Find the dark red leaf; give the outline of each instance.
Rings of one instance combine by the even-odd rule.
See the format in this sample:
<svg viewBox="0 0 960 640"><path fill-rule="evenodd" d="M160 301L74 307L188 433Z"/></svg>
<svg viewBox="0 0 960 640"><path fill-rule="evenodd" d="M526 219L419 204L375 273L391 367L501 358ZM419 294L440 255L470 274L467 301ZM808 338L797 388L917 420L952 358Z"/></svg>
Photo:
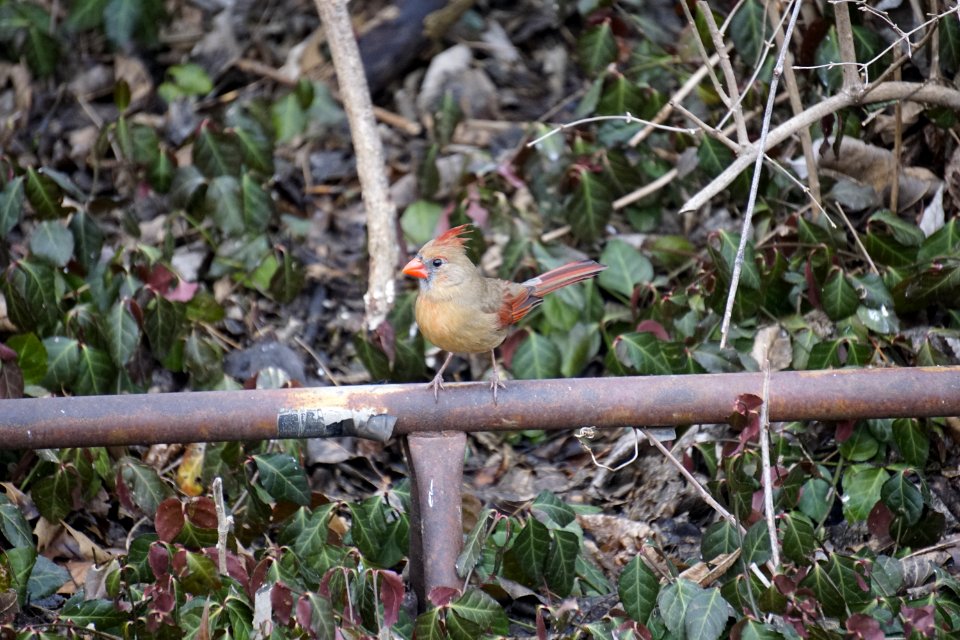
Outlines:
<svg viewBox="0 0 960 640"><path fill-rule="evenodd" d="M926 637L936 637L936 630L934 612L934 605L926 605L919 607L901 607L901 615L904 620L904 633L906 637L910 637L914 631Z"/></svg>
<svg viewBox="0 0 960 640"><path fill-rule="evenodd" d="M868 615L860 613L855 613L849 617L846 624L847 630L851 633L854 638L859 638L863 640L882 640L885 636L878 621Z"/></svg>
<svg viewBox="0 0 960 640"><path fill-rule="evenodd" d="M160 540L169 543L173 541L182 530L185 523L182 504L177 498L168 498L158 505L154 523L155 528Z"/></svg>
<svg viewBox="0 0 960 640"><path fill-rule="evenodd" d="M386 628L390 627L398 621L400 608L405 592L402 577L392 571L384 570L379 570L378 573L381 578L380 591L380 597L384 607L384 618L383 623Z"/></svg>
<svg viewBox="0 0 960 640"><path fill-rule="evenodd" d="M439 607L448 605L452 600L460 595L460 590L450 587L441 586L432 588L428 595L428 599L432 605Z"/></svg>
<svg viewBox="0 0 960 640"><path fill-rule="evenodd" d="M272 587L270 596L271 604L274 615L279 622L284 625L289 625L293 608L293 598L291 590L282 581L278 581Z"/></svg>
<svg viewBox="0 0 960 640"><path fill-rule="evenodd" d="M211 498L205 497L198 497L187 504L186 509L186 518L192 524L200 528L213 529L217 529L217 517L215 503Z"/></svg>
<svg viewBox="0 0 960 640"><path fill-rule="evenodd" d="M169 553L166 547L162 544L155 542L151 544L148 553L148 563L154 575L158 580L162 577L168 575L169 567Z"/></svg>
<svg viewBox="0 0 960 640"><path fill-rule="evenodd" d="M660 341L670 341L670 337L663 325L656 321L647 319L640 322L636 327L636 332L641 333L651 333L657 337Z"/></svg>

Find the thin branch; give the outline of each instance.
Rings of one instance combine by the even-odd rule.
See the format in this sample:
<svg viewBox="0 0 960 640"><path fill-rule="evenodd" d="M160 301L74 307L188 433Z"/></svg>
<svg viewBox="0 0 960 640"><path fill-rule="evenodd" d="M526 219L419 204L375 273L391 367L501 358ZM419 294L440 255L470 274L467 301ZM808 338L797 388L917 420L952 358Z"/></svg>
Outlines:
<svg viewBox="0 0 960 640"><path fill-rule="evenodd" d="M367 220L369 265L368 290L364 296L365 310L365 325L370 331L380 325L392 307L396 296L396 274L400 259L395 206L390 198L382 142L378 133L369 91L347 7L347 0L314 0L322 21L336 72L340 91L350 126Z"/></svg>
<svg viewBox="0 0 960 640"><path fill-rule="evenodd" d="M692 135L698 133L698 129L668 126L634 117L629 112L623 115L607 116L598 116L581 119L573 122L560 124L541 136L527 143L526 147L533 147L550 137L558 133L567 129L574 128L590 123L613 120L618 121L622 121L626 124L638 123L645 124L649 127L653 127L661 130Z"/></svg>
<svg viewBox="0 0 960 640"><path fill-rule="evenodd" d="M842 68L843 87L844 91L856 91L863 85L857 70L857 61L854 46L854 40L848 5L846 0L833 2L837 37Z"/></svg>
<svg viewBox="0 0 960 640"><path fill-rule="evenodd" d="M735 261L721 328L720 349L725 348L737 290L742 269L745 251L750 232L753 213L759 188L759 182L762 168L763 154L758 152L755 160L753 177L747 205L744 216L739 245ZM782 73L788 47L799 13L802 0L793 0L793 10L785 32L784 45L781 49L771 77L767 106L763 118L760 137L756 147L766 149L779 79Z"/></svg>
<svg viewBox="0 0 960 640"><path fill-rule="evenodd" d="M655 126L664 122L672 112L675 106L679 106L682 102L700 83L707 74L709 68L715 67L719 60L719 56L715 53L705 64L701 65L671 97L669 101L661 108L647 126L632 137L628 143L631 147L637 145L651 135L656 128Z"/></svg>
<svg viewBox="0 0 960 640"><path fill-rule="evenodd" d="M905 82L887 82L865 88L863 93L857 94L841 93L826 99L770 131L763 149L764 153L795 134L802 128L812 125L825 116L850 106L897 100L905 100L928 103L960 110L960 91L944 86ZM712 198L725 190L737 176L754 162L760 150L758 145L745 150L729 167L680 207L679 212L695 210L707 204Z"/></svg>
<svg viewBox="0 0 960 640"><path fill-rule="evenodd" d="M218 555L218 570L221 575L227 575L228 571L226 555L228 535L233 523L233 517L228 515L223 495L222 480L218 475L214 480L212 488L217 519L218 524L217 529L218 538L216 547Z"/></svg>
<svg viewBox="0 0 960 640"><path fill-rule="evenodd" d="M712 11L705 0L698 0L697 4L703 15L715 48L719 54L720 58L719 65L724 75L727 85L727 91L731 101L728 105L733 115L736 126L737 138L741 145L749 145L749 138L740 105L741 99L736 77L725 44L715 21Z"/></svg>
<svg viewBox="0 0 960 640"><path fill-rule="evenodd" d="M686 2L681 2L680 4L686 18L690 27L697 36L693 38L703 61L708 62L711 58L707 53L703 43L698 34L695 20ZM706 70L717 93L723 103L730 109L732 104L713 68L713 66L708 64Z"/></svg>
<svg viewBox="0 0 960 640"><path fill-rule="evenodd" d="M771 546L771 562L776 573L780 566L780 557L773 500L773 484L769 440L770 423L769 418L769 385L770 375L768 354L764 354L763 371L762 404L760 410L760 441L761 451L765 518Z"/></svg>

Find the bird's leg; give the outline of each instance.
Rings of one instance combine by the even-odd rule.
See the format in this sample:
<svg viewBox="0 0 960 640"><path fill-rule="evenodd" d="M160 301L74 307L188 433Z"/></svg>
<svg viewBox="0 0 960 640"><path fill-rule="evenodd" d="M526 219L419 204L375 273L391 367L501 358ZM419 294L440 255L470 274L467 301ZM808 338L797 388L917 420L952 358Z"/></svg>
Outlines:
<svg viewBox="0 0 960 640"><path fill-rule="evenodd" d="M428 385L428 389L432 388L435 396L435 401L438 402L439 389L444 389L442 376L445 369L451 360L454 354L451 351L447 356L444 362L433 379Z"/></svg>
<svg viewBox="0 0 960 640"><path fill-rule="evenodd" d="M506 389L505 384L500 379L497 362L496 361L495 351L491 349L491 356L493 371L491 378L491 385L495 406L497 403L498 388Z"/></svg>

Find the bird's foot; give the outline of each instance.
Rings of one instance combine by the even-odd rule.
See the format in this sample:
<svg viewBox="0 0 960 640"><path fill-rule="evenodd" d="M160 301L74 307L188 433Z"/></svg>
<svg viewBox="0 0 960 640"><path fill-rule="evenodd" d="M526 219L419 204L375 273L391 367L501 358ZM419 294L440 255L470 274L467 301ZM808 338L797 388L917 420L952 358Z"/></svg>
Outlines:
<svg viewBox="0 0 960 640"><path fill-rule="evenodd" d="M443 384L442 373L438 373L433 379L427 386L428 390L432 388L435 398L435 402L438 402L439 395L439 391L445 388Z"/></svg>
<svg viewBox="0 0 960 640"><path fill-rule="evenodd" d="M501 388L505 390L506 386L504 382L500 379L499 372L495 369L491 377L491 383L490 385L492 390L494 403L496 405L498 402L498 389Z"/></svg>

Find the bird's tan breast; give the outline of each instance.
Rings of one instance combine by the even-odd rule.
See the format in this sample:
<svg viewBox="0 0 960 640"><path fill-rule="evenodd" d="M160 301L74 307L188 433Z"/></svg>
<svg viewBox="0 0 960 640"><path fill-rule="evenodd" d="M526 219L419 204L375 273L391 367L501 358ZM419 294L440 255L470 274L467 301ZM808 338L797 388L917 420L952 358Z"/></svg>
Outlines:
<svg viewBox="0 0 960 640"><path fill-rule="evenodd" d="M415 309L416 318L422 334L433 344L448 352L461 353L477 353L492 350L502 342L506 335L507 328L501 328L497 312L483 308L496 305L485 305L475 299L471 301L469 294L439 297L421 293L416 302Z"/></svg>

